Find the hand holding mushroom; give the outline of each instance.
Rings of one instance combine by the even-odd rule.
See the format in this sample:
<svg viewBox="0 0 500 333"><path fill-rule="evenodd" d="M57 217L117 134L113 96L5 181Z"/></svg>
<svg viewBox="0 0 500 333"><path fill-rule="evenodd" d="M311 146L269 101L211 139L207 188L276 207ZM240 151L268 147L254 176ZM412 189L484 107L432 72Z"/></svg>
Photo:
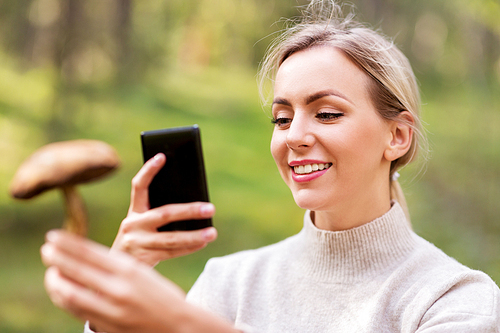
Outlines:
<svg viewBox="0 0 500 333"><path fill-rule="evenodd" d="M149 208L148 188L152 179L165 163L165 155L158 155L143 166L132 182L131 205L111 249L90 240L62 231L50 231L41 252L43 261L48 267L45 278L46 290L54 303L83 320L87 320L107 330L123 332L124 325L130 328L129 322L138 332L154 332L166 329L171 331L182 322L172 320L181 308L205 327L207 322L214 324L214 332L233 331L227 324L188 305L180 289L150 268L159 261L197 251L216 238L217 234L213 227L192 231L158 232L157 227L177 220L210 217L215 213L214 205L200 202L167 205L153 209ZM76 185L99 178L118 167L119 159L113 148L103 142L91 140L77 140L48 144L31 155L19 168L11 183L10 192L15 198L28 199L57 186L63 192L67 214L65 228L75 234L85 236L87 229L86 213L83 202L76 190ZM116 286L127 286L127 295L117 293ZM119 318L113 310L117 310L123 315ZM166 310L175 310L169 316Z"/></svg>
<svg viewBox="0 0 500 333"><path fill-rule="evenodd" d="M65 229L76 234L85 236L87 232L87 215L83 201L76 189L76 185L98 179L119 167L120 161L116 151L106 143L95 140L73 140L48 144L35 151L18 169L10 185L10 194L14 197L20 199L29 199L45 191L55 188L60 188L64 196L66 212Z"/></svg>

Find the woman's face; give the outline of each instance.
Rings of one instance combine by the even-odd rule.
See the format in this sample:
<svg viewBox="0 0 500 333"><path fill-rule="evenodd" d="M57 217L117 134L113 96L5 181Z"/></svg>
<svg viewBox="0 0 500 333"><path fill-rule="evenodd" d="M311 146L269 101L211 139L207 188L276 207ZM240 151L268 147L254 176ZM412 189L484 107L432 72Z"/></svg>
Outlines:
<svg viewBox="0 0 500 333"><path fill-rule="evenodd" d="M353 219L375 218L385 213L390 206L389 189L389 172L390 162L384 158L384 153L392 138L389 122L383 119L373 107L367 88L370 79L341 52L332 47L324 46L305 50L295 53L285 60L279 69L275 83L275 93L272 108L273 117L276 122L271 143L271 151L283 179L290 188L298 206L318 212L334 212L336 216L348 218L347 214L359 214ZM366 217L361 215L365 209L372 210L374 216Z"/></svg>

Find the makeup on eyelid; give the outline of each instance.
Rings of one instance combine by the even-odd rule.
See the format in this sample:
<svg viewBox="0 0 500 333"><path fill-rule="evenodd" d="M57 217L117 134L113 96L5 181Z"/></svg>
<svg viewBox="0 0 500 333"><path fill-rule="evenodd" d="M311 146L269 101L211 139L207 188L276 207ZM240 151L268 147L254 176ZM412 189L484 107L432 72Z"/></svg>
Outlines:
<svg viewBox="0 0 500 333"><path fill-rule="evenodd" d="M315 115L315 118L319 120L324 122L333 121L338 119L345 115L341 112L320 112ZM294 118L284 117L279 117L275 118L273 117L271 121L275 126L282 127L290 123L293 119Z"/></svg>

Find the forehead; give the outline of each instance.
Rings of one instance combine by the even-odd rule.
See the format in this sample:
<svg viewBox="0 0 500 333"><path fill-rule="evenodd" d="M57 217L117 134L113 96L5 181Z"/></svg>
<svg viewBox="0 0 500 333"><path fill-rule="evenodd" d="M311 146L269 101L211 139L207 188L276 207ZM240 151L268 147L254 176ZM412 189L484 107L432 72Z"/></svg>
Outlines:
<svg viewBox="0 0 500 333"><path fill-rule="evenodd" d="M369 80L368 76L341 51L334 47L330 46L319 46L300 51L293 54L285 60L279 68L276 77L274 90L275 96L282 97L288 97L309 91L310 93L327 89L334 89L354 98L368 97L368 86Z"/></svg>

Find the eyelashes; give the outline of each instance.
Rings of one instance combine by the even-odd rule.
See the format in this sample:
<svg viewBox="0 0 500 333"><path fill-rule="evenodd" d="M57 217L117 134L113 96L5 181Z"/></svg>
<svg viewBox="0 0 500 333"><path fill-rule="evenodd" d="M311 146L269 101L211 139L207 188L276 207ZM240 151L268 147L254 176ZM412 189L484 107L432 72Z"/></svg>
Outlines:
<svg viewBox="0 0 500 333"><path fill-rule="evenodd" d="M273 118L270 122L278 126L282 126L287 124L291 122L292 119L290 118L283 117L279 117L277 118Z"/></svg>
<svg viewBox="0 0 500 333"><path fill-rule="evenodd" d="M319 113L315 116L317 119L324 120L334 120L339 118L343 116L345 114L341 113L322 112L320 113Z"/></svg>
<svg viewBox="0 0 500 333"><path fill-rule="evenodd" d="M330 122L338 119L345 115L343 114L345 113L333 112L320 112L315 115L315 118L319 120L321 122ZM279 127L283 127L291 123L293 118L283 117L276 117L271 120L271 124L272 123Z"/></svg>

